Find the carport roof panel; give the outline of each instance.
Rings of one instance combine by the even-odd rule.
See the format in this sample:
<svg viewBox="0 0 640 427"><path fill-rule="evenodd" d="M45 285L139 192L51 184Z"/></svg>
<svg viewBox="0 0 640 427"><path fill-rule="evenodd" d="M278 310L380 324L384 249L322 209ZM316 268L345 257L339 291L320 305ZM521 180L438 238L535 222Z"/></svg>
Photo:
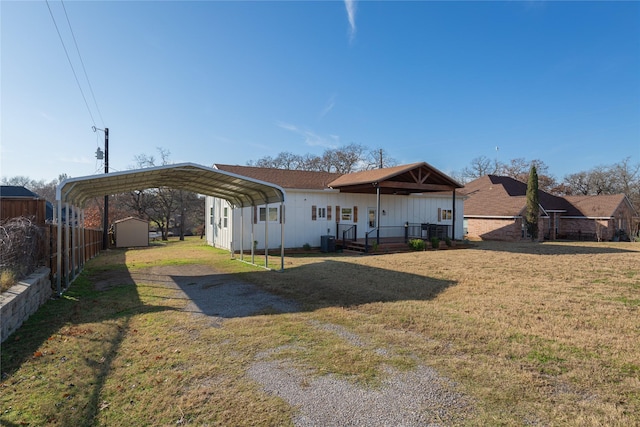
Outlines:
<svg viewBox="0 0 640 427"><path fill-rule="evenodd" d="M276 185L251 178L191 163L182 163L155 167L66 179L57 188L57 199L66 202L81 206L90 198L150 188L167 187L184 190L217 197L227 200L232 204L239 207L284 202L285 194L283 189Z"/></svg>

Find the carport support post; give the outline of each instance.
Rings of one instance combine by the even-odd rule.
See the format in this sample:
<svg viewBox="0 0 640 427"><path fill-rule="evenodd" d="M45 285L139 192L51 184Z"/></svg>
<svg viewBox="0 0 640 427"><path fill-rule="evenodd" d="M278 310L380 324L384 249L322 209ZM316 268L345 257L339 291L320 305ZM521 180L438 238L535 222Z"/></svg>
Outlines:
<svg viewBox="0 0 640 427"><path fill-rule="evenodd" d="M244 238L244 221L243 217L244 207L240 207L240 234L241 232L240 241L240 260L244 260L243 242Z"/></svg>
<svg viewBox="0 0 640 427"><path fill-rule="evenodd" d="M103 249L107 251L109 243L108 231L109 227L108 212L108 202L109 196L105 194L104 199L104 204L103 227ZM105 127L104 131L105 137L105 174L109 174L109 129Z"/></svg>
<svg viewBox="0 0 640 427"><path fill-rule="evenodd" d="M251 250L251 263L255 265L255 258L254 260L255 254L255 246L254 241L255 243L254 236L254 223L255 221L252 217L251 224L251 246L250 244ZM251 208L256 209L255 205ZM255 217L255 210L254 212L254 219Z"/></svg>
<svg viewBox="0 0 640 427"><path fill-rule="evenodd" d="M86 249L85 234L85 211L83 208L81 211L81 266L83 270L86 262L86 252L85 247Z"/></svg>
<svg viewBox="0 0 640 427"><path fill-rule="evenodd" d="M284 231L285 217L284 204L285 203L281 202L280 208L280 212L281 234L281 270L284 270Z"/></svg>
<svg viewBox="0 0 640 427"><path fill-rule="evenodd" d="M452 234L451 239L455 241L455 232L456 212L456 192L454 187L453 191L453 195L452 199L453 203L452 210Z"/></svg>
<svg viewBox="0 0 640 427"><path fill-rule="evenodd" d="M61 296L62 292L61 288L62 258L62 202L59 198L57 201L57 237L56 235L57 241L57 253L56 262L57 266L56 273L56 288L57 296Z"/></svg>
<svg viewBox="0 0 640 427"><path fill-rule="evenodd" d="M264 248L265 254L265 268L268 268L268 236L269 214L269 206L268 202L265 206L265 250Z"/></svg>
<svg viewBox="0 0 640 427"><path fill-rule="evenodd" d="M69 286L69 277L70 271L69 273L70 238L70 214L69 203L65 203L65 218L66 222L65 235L64 261L65 285L65 291Z"/></svg>
<svg viewBox="0 0 640 427"><path fill-rule="evenodd" d="M376 190L377 194L376 218L376 244L380 245L380 205L381 207L380 198L380 186L378 182Z"/></svg>
<svg viewBox="0 0 640 427"><path fill-rule="evenodd" d="M72 221L70 229L71 237L70 241L71 257L71 280L74 280L76 273L77 266L76 263L76 246L77 242L76 223L75 218L76 220L76 211L75 206L71 205L70 210Z"/></svg>

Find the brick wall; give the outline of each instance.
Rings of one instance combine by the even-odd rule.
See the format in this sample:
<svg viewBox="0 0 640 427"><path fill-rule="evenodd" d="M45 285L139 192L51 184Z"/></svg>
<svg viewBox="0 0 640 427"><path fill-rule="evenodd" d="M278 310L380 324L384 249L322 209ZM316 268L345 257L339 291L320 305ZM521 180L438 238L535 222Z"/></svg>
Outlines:
<svg viewBox="0 0 640 427"><path fill-rule="evenodd" d="M468 236L471 238L478 238L486 240L492 240L513 241L521 239L521 222L517 219L503 219L481 218L467 218L467 222Z"/></svg>
<svg viewBox="0 0 640 427"><path fill-rule="evenodd" d="M522 218L507 219L487 218L467 218L468 238L479 238L485 240L514 241L527 240L531 239L522 237ZM547 218L540 217L539 224L539 240L542 241L544 237L548 232L549 222Z"/></svg>
<svg viewBox="0 0 640 427"><path fill-rule="evenodd" d="M14 332L34 313L50 298L53 293L49 276L50 269L42 267L5 292L0 295L0 342L2 342Z"/></svg>

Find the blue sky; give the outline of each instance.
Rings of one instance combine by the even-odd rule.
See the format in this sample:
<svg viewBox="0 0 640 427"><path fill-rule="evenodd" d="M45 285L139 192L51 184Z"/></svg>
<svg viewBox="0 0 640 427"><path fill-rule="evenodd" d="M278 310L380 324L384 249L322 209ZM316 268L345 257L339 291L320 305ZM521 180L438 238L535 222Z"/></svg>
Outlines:
<svg viewBox="0 0 640 427"><path fill-rule="evenodd" d="M94 119L89 115L45 1L0 1L1 29L0 98L0 176L52 180L62 173L77 177L105 171L94 153L98 147L104 148L103 135L90 127L110 128L110 170L129 170L137 154L157 155L156 146L170 151L172 162L245 164L251 160L284 152L321 154L326 148L354 143L385 150L400 163L425 161L448 173L463 169L474 157L542 159L556 177L629 158L640 163L640 2L376 2L372 1L272 2L64 1L48 1ZM96 109L65 15L65 8L97 103Z"/></svg>

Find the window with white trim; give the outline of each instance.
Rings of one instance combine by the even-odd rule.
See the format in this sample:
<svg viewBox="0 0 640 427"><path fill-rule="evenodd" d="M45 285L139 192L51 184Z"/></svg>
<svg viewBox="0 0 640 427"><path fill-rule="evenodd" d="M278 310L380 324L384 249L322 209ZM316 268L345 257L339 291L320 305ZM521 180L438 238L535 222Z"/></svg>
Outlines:
<svg viewBox="0 0 640 427"><path fill-rule="evenodd" d="M270 222L277 222L278 220L278 208L276 207L269 207L269 211L268 220ZM267 214L267 208L265 207L260 207L259 210L259 221L262 222L266 222Z"/></svg>
<svg viewBox="0 0 640 427"><path fill-rule="evenodd" d="M438 209L439 216L438 219L440 221L447 221L452 220L452 210L450 209Z"/></svg>

